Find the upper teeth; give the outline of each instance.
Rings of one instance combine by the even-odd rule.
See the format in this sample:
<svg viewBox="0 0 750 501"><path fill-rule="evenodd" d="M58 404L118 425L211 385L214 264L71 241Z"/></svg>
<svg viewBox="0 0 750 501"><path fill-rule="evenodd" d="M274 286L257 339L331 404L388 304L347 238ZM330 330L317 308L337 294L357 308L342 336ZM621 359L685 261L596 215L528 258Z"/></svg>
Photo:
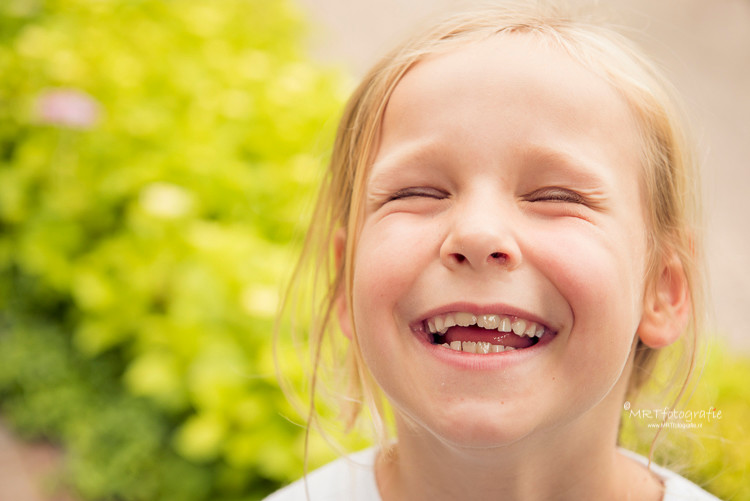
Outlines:
<svg viewBox="0 0 750 501"><path fill-rule="evenodd" d="M427 325L430 333L434 334L438 333L443 335L450 327L459 326L466 327L475 325L490 330L496 330L500 332L512 332L519 336L540 337L544 334L545 330L544 326L531 321L504 315L492 314L476 315L464 312L457 312L436 316L427 320Z"/></svg>

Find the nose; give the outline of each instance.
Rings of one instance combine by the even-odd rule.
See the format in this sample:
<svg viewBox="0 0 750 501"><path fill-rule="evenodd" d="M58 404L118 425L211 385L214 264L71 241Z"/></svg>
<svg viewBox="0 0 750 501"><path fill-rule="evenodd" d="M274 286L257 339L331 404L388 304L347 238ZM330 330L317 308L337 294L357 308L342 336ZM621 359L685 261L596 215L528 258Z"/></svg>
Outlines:
<svg viewBox="0 0 750 501"><path fill-rule="evenodd" d="M479 270L502 268L508 270L516 268L521 262L521 253L512 222L512 217L507 210L502 210L499 204L480 200L455 209L449 229L440 249L441 260L445 266L451 269L469 268Z"/></svg>

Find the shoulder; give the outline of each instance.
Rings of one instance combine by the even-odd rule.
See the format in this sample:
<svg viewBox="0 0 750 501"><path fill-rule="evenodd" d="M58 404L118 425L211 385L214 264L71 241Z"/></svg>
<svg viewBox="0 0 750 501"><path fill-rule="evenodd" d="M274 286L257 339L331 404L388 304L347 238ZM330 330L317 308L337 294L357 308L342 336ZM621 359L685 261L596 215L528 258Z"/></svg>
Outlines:
<svg viewBox="0 0 750 501"><path fill-rule="evenodd" d="M338 459L310 473L306 476L270 495L265 501L320 501L380 501L373 467L378 449L371 448ZM307 494L309 490L309 499Z"/></svg>
<svg viewBox="0 0 750 501"><path fill-rule="evenodd" d="M664 485L664 496L662 501L720 501L717 497L707 492L695 484L676 473L664 467L652 463L650 467L651 471L661 479ZM646 465L648 464L647 459L629 450L619 449L622 454Z"/></svg>
<svg viewBox="0 0 750 501"><path fill-rule="evenodd" d="M656 466L653 470L664 479L665 491L663 501L719 501L719 499L683 477L665 468Z"/></svg>

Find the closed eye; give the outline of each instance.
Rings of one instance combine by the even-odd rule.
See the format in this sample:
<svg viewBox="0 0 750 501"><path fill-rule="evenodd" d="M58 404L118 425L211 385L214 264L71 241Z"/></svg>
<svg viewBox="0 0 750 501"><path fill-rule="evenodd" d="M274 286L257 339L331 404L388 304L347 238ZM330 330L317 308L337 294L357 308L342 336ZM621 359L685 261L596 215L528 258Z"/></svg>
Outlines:
<svg viewBox="0 0 750 501"><path fill-rule="evenodd" d="M390 196L387 201L403 200L408 198L419 197L438 199L444 199L449 195L445 192L438 189L427 187L410 187L399 190Z"/></svg>
<svg viewBox="0 0 750 501"><path fill-rule="evenodd" d="M534 202L550 202L567 203L586 204L587 202L586 198L578 192L569 189L558 187L550 187L537 190L535 191L525 197L527 201Z"/></svg>

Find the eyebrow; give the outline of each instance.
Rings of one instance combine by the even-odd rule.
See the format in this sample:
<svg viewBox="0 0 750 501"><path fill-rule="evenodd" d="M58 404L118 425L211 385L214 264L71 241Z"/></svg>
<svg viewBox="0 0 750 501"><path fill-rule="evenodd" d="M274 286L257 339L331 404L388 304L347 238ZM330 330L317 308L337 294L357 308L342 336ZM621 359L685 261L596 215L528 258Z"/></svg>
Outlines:
<svg viewBox="0 0 750 501"><path fill-rule="evenodd" d="M568 153L563 150L549 147L544 145L534 145L524 150L523 155L528 159L527 163L541 169L543 166L554 166L561 167L565 175L586 186L597 187L612 187L616 181L609 176L603 176L599 173L602 169L596 169L596 161L577 155L573 155ZM607 172L608 168L602 171Z"/></svg>
<svg viewBox="0 0 750 501"><path fill-rule="evenodd" d="M387 178L391 176L393 171L402 167L407 164L414 167L433 165L434 160L439 157L434 147L434 142L421 140L408 142L400 145L385 156L376 160L371 166L368 184L380 182L380 178Z"/></svg>
<svg viewBox="0 0 750 501"><path fill-rule="evenodd" d="M599 174L602 170L596 168L596 161L580 155L571 154L562 149L543 144L532 144L523 147L520 153L523 159L524 167L539 170L540 172L549 171L548 167L554 166L560 168L567 179L571 179L585 187L594 188L611 188L616 184L615 179ZM445 155L439 154L434 141L416 140L398 146L387 155L375 161L370 168L370 174L367 185L378 184L390 177L396 169L408 165L415 168L433 166L437 160L442 163L445 159Z"/></svg>

